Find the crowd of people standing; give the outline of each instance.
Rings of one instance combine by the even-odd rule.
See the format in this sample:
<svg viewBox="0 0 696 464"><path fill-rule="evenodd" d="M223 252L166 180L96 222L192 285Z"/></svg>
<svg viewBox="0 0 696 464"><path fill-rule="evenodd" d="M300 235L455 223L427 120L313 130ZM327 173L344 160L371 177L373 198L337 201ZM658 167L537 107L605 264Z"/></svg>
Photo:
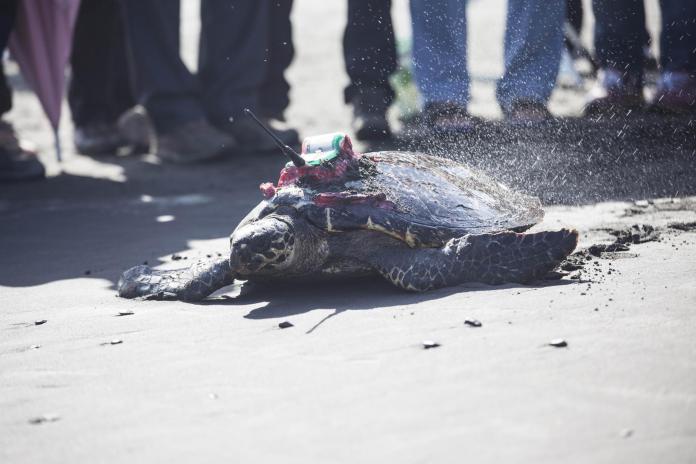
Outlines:
<svg viewBox="0 0 696 464"><path fill-rule="evenodd" d="M291 19L292 0L201 0L201 28L197 74L191 73L179 56L179 1L143 0L82 0L74 32L68 100L75 128L74 139L77 152L89 155L109 155L126 146L136 151L149 151L165 162L182 164L201 162L228 155L240 146L253 151L275 150L275 143L241 113L250 107L286 145L298 145L299 133L287 125L284 114L289 104L289 85L284 75L294 56ZM586 114L597 114L611 110L649 108L670 112L696 112L696 2L661 0L660 75L653 100L645 101L643 92L645 51L648 40L643 0L592 0L595 22L594 49L600 68L597 83L588 96ZM413 75L422 100L422 125L433 134L475 131L477 120L468 111L470 79L467 69L467 39L466 0L411 0ZM504 47L504 71L496 85L496 96L506 120L533 125L553 117L546 106L556 83L563 48L567 0L508 0ZM387 111L395 96L389 79L398 67L390 0L348 0L347 19L343 40L345 68L350 81L344 93L345 102L353 107L353 134L364 141L391 137ZM0 180L22 180L43 176L43 169L36 156L19 142L10 123L0 122ZM5 51L19 0L5 0L0 7L0 50ZM11 109L11 91L2 72L0 76L0 114Z"/></svg>

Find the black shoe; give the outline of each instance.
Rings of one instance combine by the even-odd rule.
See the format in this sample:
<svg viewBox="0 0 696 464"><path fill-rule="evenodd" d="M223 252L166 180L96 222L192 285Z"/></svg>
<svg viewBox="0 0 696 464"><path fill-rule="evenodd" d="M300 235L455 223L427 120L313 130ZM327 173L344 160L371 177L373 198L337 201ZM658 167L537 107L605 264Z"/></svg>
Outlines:
<svg viewBox="0 0 696 464"><path fill-rule="evenodd" d="M382 89L365 89L353 98L351 102L353 109L353 129L356 139L366 141L372 141L383 140L391 137L392 135L386 115L388 107L386 92Z"/></svg>
<svg viewBox="0 0 696 464"><path fill-rule="evenodd" d="M119 131L131 148L132 153L148 153L150 146L150 140L152 136L153 130L151 122L144 107L139 105L134 107L122 114L117 123Z"/></svg>
<svg viewBox="0 0 696 464"><path fill-rule="evenodd" d="M100 123L90 125L75 127L74 134L74 144L77 152L89 156L112 155L116 153L120 147L124 146L127 142L115 124Z"/></svg>
<svg viewBox="0 0 696 464"><path fill-rule="evenodd" d="M600 71L597 82L594 87L590 90L587 103L584 110L585 116L598 116L610 112L628 112L641 109L645 103L643 95L643 89L640 76L628 75L619 70L608 68Z"/></svg>
<svg viewBox="0 0 696 464"><path fill-rule="evenodd" d="M696 78L685 72L663 72L660 76L654 98L649 109L660 113L671 114L692 114L696 113Z"/></svg>
<svg viewBox="0 0 696 464"><path fill-rule="evenodd" d="M155 155L163 161L175 164L188 164L202 162L214 159L236 148L237 144L234 138L218 130L205 121L199 120L186 123L165 134L157 134L154 138L153 143Z"/></svg>
<svg viewBox="0 0 696 464"><path fill-rule="evenodd" d="M535 125L550 121L553 117L544 103L539 101L528 99L519 99L512 102L509 107L501 107L506 120L513 125Z"/></svg>
<svg viewBox="0 0 696 464"><path fill-rule="evenodd" d="M249 151L260 152L269 152L278 150L278 146L275 142L256 122L245 116L241 116L236 118L230 123L222 127L226 132L231 134L239 143L242 148ZM286 145L293 146L299 146L299 134L295 129L287 128L277 120L260 117L259 119Z"/></svg>
<svg viewBox="0 0 696 464"><path fill-rule="evenodd" d="M479 122L478 118L471 116L464 105L448 102L434 102L426 104L423 111L423 120L427 128L432 132L438 135L460 135L469 133L473 131Z"/></svg>
<svg viewBox="0 0 696 464"><path fill-rule="evenodd" d="M33 151L25 147L19 142L11 125L3 121L0 121L0 182L21 181L25 181L41 179L45 177L45 169Z"/></svg>

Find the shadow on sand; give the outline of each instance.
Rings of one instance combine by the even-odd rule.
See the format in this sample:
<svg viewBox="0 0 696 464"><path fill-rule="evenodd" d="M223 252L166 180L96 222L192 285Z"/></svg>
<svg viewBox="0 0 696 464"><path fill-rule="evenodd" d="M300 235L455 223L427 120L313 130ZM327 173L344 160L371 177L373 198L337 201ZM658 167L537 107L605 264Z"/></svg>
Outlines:
<svg viewBox="0 0 696 464"><path fill-rule="evenodd" d="M333 312L324 318L306 333L311 333L327 320L347 311L371 310L375 308L390 308L410 305L426 301L437 300L456 293L467 292L495 291L508 288L516 288L530 290L541 287L572 285L577 282L566 280L553 280L537 282L531 285L509 284L494 286L479 284L468 284L420 293L404 292L378 277L314 283L251 283L235 284L235 290L240 289L239 294L230 297L224 290L204 301L193 304L201 306L233 306L266 303L262 306L251 310L244 317L250 319L273 319L290 317L320 309L333 309Z"/></svg>

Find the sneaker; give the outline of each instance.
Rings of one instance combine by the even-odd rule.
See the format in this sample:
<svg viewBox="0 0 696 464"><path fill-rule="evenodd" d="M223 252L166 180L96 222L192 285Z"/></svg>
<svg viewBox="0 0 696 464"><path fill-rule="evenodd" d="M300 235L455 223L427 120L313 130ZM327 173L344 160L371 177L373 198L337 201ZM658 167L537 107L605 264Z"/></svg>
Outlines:
<svg viewBox="0 0 696 464"><path fill-rule="evenodd" d="M214 159L236 148L237 144L234 138L218 130L205 121L199 120L186 123L165 134L158 134L153 138L154 154L163 161L175 164L188 164L202 162Z"/></svg>
<svg viewBox="0 0 696 464"><path fill-rule="evenodd" d="M588 97L588 102L585 107L585 116L597 116L613 110L620 111L640 109L644 105L644 101L642 87L642 79L638 76L628 75L618 70L608 68L601 70L596 84L590 91Z"/></svg>
<svg viewBox="0 0 696 464"><path fill-rule="evenodd" d="M448 102L432 102L425 105L423 112L423 120L427 128L436 134L449 135L459 135L472 132L479 121L478 118L472 117L468 112L465 106L459 104Z"/></svg>
<svg viewBox="0 0 696 464"><path fill-rule="evenodd" d="M116 154L119 148L125 145L126 141L115 124L101 123L96 123L85 126L75 127L74 134L74 145L78 153L90 156L111 155Z"/></svg>
<svg viewBox="0 0 696 464"><path fill-rule="evenodd" d="M0 120L0 182L23 181L41 179L45 177L45 168L38 159L36 153L25 144L19 141L16 136L13 127L8 123Z"/></svg>
<svg viewBox="0 0 696 464"><path fill-rule="evenodd" d="M249 151L258 152L270 152L278 150L278 145L256 122L245 116L241 116L234 119L231 123L224 126L224 130L229 133L238 141L240 146ZM294 146L299 146L299 134L295 129L289 128L276 119L270 119L266 117L259 117L262 123L268 127L285 145Z"/></svg>
<svg viewBox="0 0 696 464"><path fill-rule="evenodd" d="M651 109L668 113L689 113L696 112L696 77L691 76L685 72L663 72L660 77L654 99L651 104Z"/></svg>
<svg viewBox="0 0 696 464"><path fill-rule="evenodd" d="M512 102L509 107L502 106L503 113L507 121L513 124L532 125L550 121L553 117L546 105L539 101L527 99L519 99Z"/></svg>
<svg viewBox="0 0 696 464"><path fill-rule="evenodd" d="M352 126L356 139L364 141L373 141L386 139L391 137L392 135L386 115L388 107L387 100L387 95L385 91L381 89L365 89L353 98L351 102L353 109L353 117Z"/></svg>
<svg viewBox="0 0 696 464"><path fill-rule="evenodd" d="M150 141L153 131L152 125L144 107L140 105L138 105L122 114L117 123L118 128L124 138L134 153L148 153L150 146Z"/></svg>

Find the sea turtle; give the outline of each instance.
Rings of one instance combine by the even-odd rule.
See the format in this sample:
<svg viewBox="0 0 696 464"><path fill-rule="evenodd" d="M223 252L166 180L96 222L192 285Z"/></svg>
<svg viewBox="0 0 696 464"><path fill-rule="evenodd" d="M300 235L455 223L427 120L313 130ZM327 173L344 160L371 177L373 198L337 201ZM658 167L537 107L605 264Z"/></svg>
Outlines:
<svg viewBox="0 0 696 464"><path fill-rule="evenodd" d="M137 266L126 271L118 283L119 295L126 298L141 297L160 299L200 300L237 279L253 281L281 279L309 280L378 274L404 290L422 291L469 282L496 284L507 282L527 282L543 277L576 248L578 233L574 230L521 233L542 219L543 211L538 199L513 191L487 176L461 163L420 153L390 151L359 154L353 151L349 137L339 133L305 139L301 156L293 152L294 163L288 163L282 171L277 185L266 183L260 186L265 199L245 217L231 235L231 251L218 258L205 259L181 270L154 270L146 266Z"/></svg>

